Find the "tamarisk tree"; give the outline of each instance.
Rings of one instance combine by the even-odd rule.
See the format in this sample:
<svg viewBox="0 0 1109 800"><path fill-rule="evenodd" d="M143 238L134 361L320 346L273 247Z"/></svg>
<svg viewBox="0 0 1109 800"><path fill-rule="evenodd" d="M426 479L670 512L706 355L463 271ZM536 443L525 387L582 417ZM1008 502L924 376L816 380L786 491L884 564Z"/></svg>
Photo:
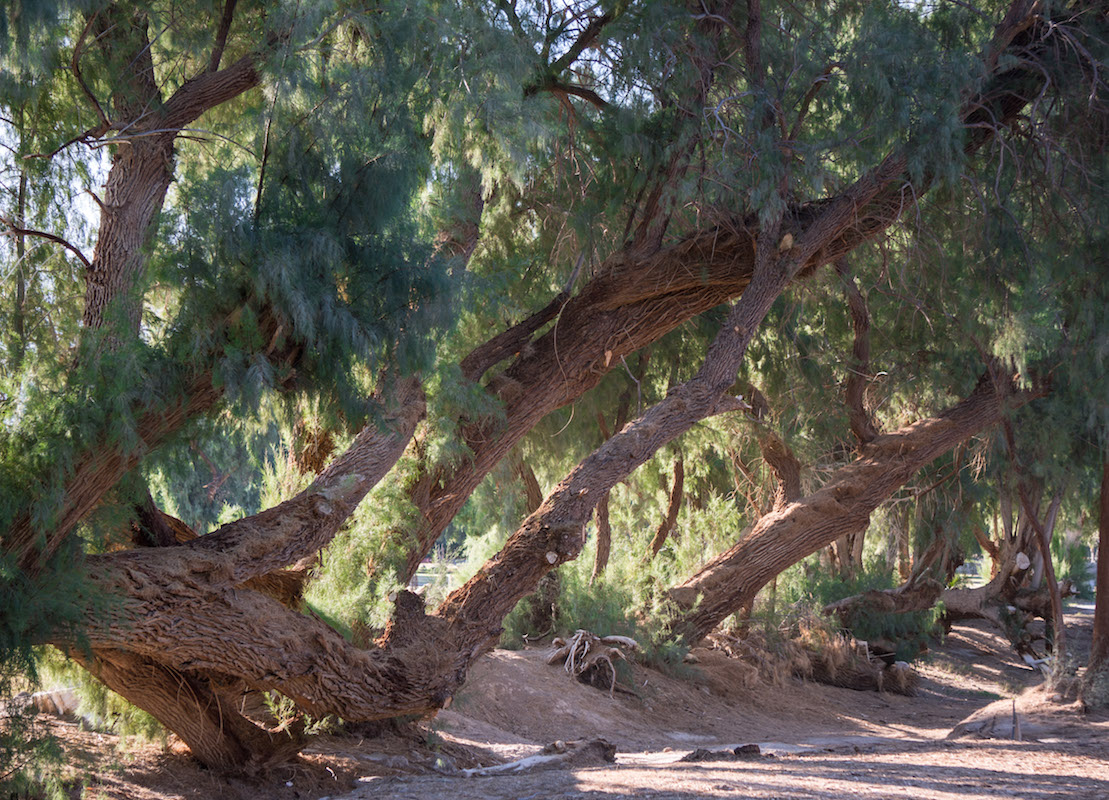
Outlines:
<svg viewBox="0 0 1109 800"><path fill-rule="evenodd" d="M736 378L767 315L788 291L910 222L965 203L976 169L995 169L1014 132L1034 132L1069 86L1097 91L1099 4L1064 7L1019 1L980 11L955 4L916 7L848 2L801 10L792 4L627 2L521 3L275 5L273 3L94 3L8 13L7 61L25 71L30 93L3 99L16 211L4 217L17 265L13 336L4 342L3 549L5 653L25 659L31 644L52 643L181 737L201 761L223 769L258 769L301 745L237 712L244 692L276 691L307 713L360 721L433 712L449 703L476 657L495 644L504 616L553 568L579 555L594 506L658 450L709 417L746 410ZM545 418L596 388L632 354L709 311L712 333L698 351L699 367L572 468L477 575L430 612L403 590L380 637L345 637L275 587L298 582L381 480L398 480L410 512L378 535L403 551L391 566L404 584L482 481ZM1026 390L990 352L977 353L980 384L951 409L882 435L862 424L858 458L810 495L789 487L749 535L671 592L687 639L701 637L787 565L865 525L871 511L926 463L998 421ZM153 468L211 419L257 420L305 401L315 403L346 448L284 501L216 528L179 535L152 502ZM66 217L24 185L28 169L84 201L88 214ZM28 268L40 290L28 301Z"/></svg>

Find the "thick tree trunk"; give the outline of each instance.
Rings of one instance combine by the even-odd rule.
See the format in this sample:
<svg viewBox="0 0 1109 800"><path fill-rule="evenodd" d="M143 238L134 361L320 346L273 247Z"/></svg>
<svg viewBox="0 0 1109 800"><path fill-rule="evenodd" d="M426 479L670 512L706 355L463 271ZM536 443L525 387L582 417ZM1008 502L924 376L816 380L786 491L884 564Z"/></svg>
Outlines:
<svg viewBox="0 0 1109 800"><path fill-rule="evenodd" d="M177 573L154 564L117 564L107 557L94 563L96 584L129 600L88 621L87 640L94 652L123 651L187 675L224 675L257 690L274 690L293 700L299 709L318 718L332 713L350 721L363 721L430 712L449 703L464 674L471 651L459 651L442 621L424 616L420 599L408 592L401 592L384 648L358 650L321 621L290 610L274 600L241 587L214 588L210 574ZM158 707L140 697L128 697L155 715ZM75 643L61 639L54 643L73 652Z"/></svg>
<svg viewBox="0 0 1109 800"><path fill-rule="evenodd" d="M874 510L919 469L974 434L999 421L1014 390L1006 375L995 382L984 378L968 398L938 417L922 420L897 431L879 436L862 448L858 459L837 471L830 482L815 493L764 516L744 539L703 567L699 573L671 591L672 598L686 613L674 628L689 642L699 641L730 614L752 602L758 590L781 571L850 532L865 529Z"/></svg>
<svg viewBox="0 0 1109 800"><path fill-rule="evenodd" d="M1109 669L1109 458L1103 464L1103 470L1100 488L1099 515L1099 533L1098 554L1096 570L1096 589L1093 634L1088 670L1091 674Z"/></svg>
<svg viewBox="0 0 1109 800"><path fill-rule="evenodd" d="M126 599L106 616L93 613L87 633L92 650L81 662L110 687L175 731L201 760L214 767L257 769L298 749L286 734L273 735L238 714L235 699L243 688L278 691L294 699L300 708L318 716L330 713L353 720L426 712L447 701L460 679L456 668L444 668L453 648L431 634L421 646L438 650L435 659L419 652L429 671L422 682L407 675L408 689L393 684L400 674L396 652L411 653L411 642L396 644L393 654L363 652L351 647L322 623L285 608L299 598L301 575L279 568L316 552L327 543L364 495L390 469L405 448L423 412L422 393L415 378L391 382L389 429L364 429L351 447L303 493L263 514L232 523L211 534L177 546L135 550L90 558L90 578L108 594ZM243 685L221 692L212 676L230 676L220 683ZM346 695L329 683L350 683L354 688ZM414 626L423 618L422 611L404 618ZM62 640L56 643L73 652L73 643ZM382 703L391 708L373 716Z"/></svg>
<svg viewBox="0 0 1109 800"><path fill-rule="evenodd" d="M119 650L94 650L86 652L74 648L67 654L113 691L136 706L145 709L168 729L176 733L198 759L210 767L222 771L255 774L270 764L286 761L304 744L296 732L269 732L237 712L236 698L219 691L209 680L166 667L157 661Z"/></svg>
<svg viewBox="0 0 1109 800"><path fill-rule="evenodd" d="M105 344L112 347L138 334L142 305L140 278L146 259L144 244L153 226L172 177L173 145L177 132L208 111L259 85L254 55L245 56L221 72L203 72L183 84L163 103L154 76L145 19L115 6L91 18L81 40L92 31L108 62L115 65L121 77L113 108L117 118L109 120L98 106L102 121L96 136L120 130L108 178L94 258L86 275L86 292L83 319L86 330L108 327ZM167 406L163 397L152 401L149 408L136 410L138 449L123 450L107 440L78 459L48 534L38 529L27 513L17 515L4 540L4 551L15 556L21 568L32 574L52 555L75 525L147 453L192 418L210 409L222 395L222 389L213 386L211 375L202 368L188 382L181 398ZM260 324L272 354L281 326L266 313ZM96 353L85 353L86 365L96 363ZM233 327L235 320L230 318L213 327Z"/></svg>
<svg viewBox="0 0 1109 800"><path fill-rule="evenodd" d="M572 470L534 515L530 516L504 546L467 584L449 595L435 615L447 621L457 641L481 650L494 644L499 631L499 620L554 566L577 557L583 544L583 528L601 495L647 460L653 453L706 417L728 410L747 409L747 403L724 395L733 385L748 345L774 301L829 241L835 241L857 222L857 209L868 206L906 166L901 158L891 158L859 180L834 202L827 205L787 251L779 247L780 231L773 226L760 237L755 276L729 314L709 348L703 366L691 380L670 390L666 398L628 425ZM941 429L962 423L961 407L952 413L955 422L941 421L934 426Z"/></svg>

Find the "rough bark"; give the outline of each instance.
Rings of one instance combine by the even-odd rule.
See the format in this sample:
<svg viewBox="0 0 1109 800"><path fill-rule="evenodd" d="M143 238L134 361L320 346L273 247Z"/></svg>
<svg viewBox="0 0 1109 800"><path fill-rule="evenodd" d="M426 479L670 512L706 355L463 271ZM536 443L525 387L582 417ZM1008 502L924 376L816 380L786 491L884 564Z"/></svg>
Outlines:
<svg viewBox="0 0 1109 800"><path fill-rule="evenodd" d="M652 456L655 451L709 415L741 407L736 401L727 402L723 396L733 383L747 345L763 317L803 261L804 252L789 265L771 263L767 253L759 280L754 281L732 310L710 348L700 371L688 382L672 389L666 398L615 435L577 466L551 493L537 512L530 516L497 554L465 585L449 595L435 614L448 622L456 641L480 651L493 645L499 633L499 621L551 568L577 557L583 545L584 527L599 497Z"/></svg>
<svg viewBox="0 0 1109 800"><path fill-rule="evenodd" d="M1030 524L1024 519L1014 526L1009 501L998 503L1003 509L1003 525L996 548L998 557L994 564L994 574L988 583L980 587L946 589L942 595L945 619L948 623L962 619L986 619L1008 634L1014 632L1010 637L1015 645L1020 644L1020 635L1007 620L1011 614L1009 608L1025 580L1030 563L1026 552L1030 546L1033 532ZM1002 493L1001 498L1008 498L1007 493Z"/></svg>
<svg viewBox="0 0 1109 800"><path fill-rule="evenodd" d="M389 682L398 669L391 656L369 655L350 647L327 626L285 608L298 606L304 575L279 567L315 555L331 538L365 494L389 470L404 451L424 410L423 395L416 378L385 382L389 391L384 430L372 425L302 494L260 515L232 523L205 537L190 538L191 531L173 530L175 540L186 540L179 546L133 550L89 559L89 579L110 595L126 598L105 619L97 615L89 620L88 640L92 648L81 662L110 687L173 729L201 760L213 767L253 770L296 752L296 743L263 730L235 710L243 689L274 689L294 699L300 708L316 715L334 713L348 719L373 719L367 708L391 702L381 696L396 693L405 710L384 712L381 716L426 712L450 696L457 670L434 671L444 665L442 658L432 659L427 681L436 687L409 695ZM352 696L328 688L330 680L358 683L369 661L381 672L378 686ZM428 640L444 653L452 651L440 641ZM234 688L213 688L219 677ZM265 636L267 645L257 646L258 635Z"/></svg>
<svg viewBox="0 0 1109 800"><path fill-rule="evenodd" d="M593 569L591 575L591 583L595 582L605 572L610 557L611 543L611 529L609 508L610 492L604 492L596 508L596 530L597 534L596 551Z"/></svg>
<svg viewBox="0 0 1109 800"><path fill-rule="evenodd" d="M299 750L304 742L294 732L268 731L237 712L234 698L217 690L211 680L167 667L158 661L115 649L71 650L67 654L110 689L138 707L145 709L168 729L174 731L190 748L195 757L211 768L223 771L256 774L270 764L283 762Z"/></svg>
<svg viewBox="0 0 1109 800"><path fill-rule="evenodd" d="M141 277L146 257L145 242L154 225L173 174L173 147L177 134L201 115L258 85L257 55L245 56L224 70L202 73L185 82L164 103L155 79L146 19L115 6L91 15L74 50L74 74L103 121L93 132L98 138L115 131L113 160L100 204L101 217L94 257L87 270L83 323L87 332L103 328L98 344L113 348L137 335L142 314ZM5 551L15 555L22 569L32 573L55 552L76 523L93 508L127 471L135 467L148 449L157 446L191 418L212 408L223 392L212 384L211 375L202 368L188 383L181 398L167 406L163 398L136 412L140 450L123 450L108 441L81 456L66 486L64 498L48 533L43 534L26 514L18 515L4 540ZM80 76L80 59L83 42L91 34L119 76L112 102L113 118L109 118ZM266 313L261 324L263 335L279 336L281 326ZM95 364L96 353L87 352L82 357Z"/></svg>
<svg viewBox="0 0 1109 800"><path fill-rule="evenodd" d="M776 479L776 487L771 508L779 509L797 500L801 495L801 464L785 441L771 430L764 429L759 432L757 439L763 459L771 469Z"/></svg>
<svg viewBox="0 0 1109 800"><path fill-rule="evenodd" d="M1100 487L1099 514L1099 539L1096 572L1096 589L1093 634L1088 671L1092 673L1109 669L1109 458L1103 464L1103 470Z"/></svg>
<svg viewBox="0 0 1109 800"><path fill-rule="evenodd" d="M119 563L107 557L93 564L95 584L127 600L89 620L85 635L94 652L121 650L176 672L230 676L252 689L277 691L293 700L299 709L318 718L332 713L350 721L362 721L429 712L448 704L461 679L459 670L469 653L460 654L441 621L423 616L421 600L407 591L399 595L387 645L364 651L354 646L321 621L290 610L260 593L236 587L216 588L207 575L169 574L154 563ZM73 643L65 640L54 642L73 651ZM155 708L137 698L138 705L153 712Z"/></svg>
<svg viewBox="0 0 1109 800"><path fill-rule="evenodd" d="M113 116L99 133L117 132L111 168L100 204L101 216L96 247L87 273L83 323L88 328L100 328L110 321L119 333L138 334L142 311L141 278L146 259L147 239L161 208L174 172L174 143L180 130L211 109L258 85L260 79L255 67L256 56L246 56L223 71L206 71L185 82L165 103L155 77L146 19L114 6L93 15L88 24L106 58L121 76L113 96ZM79 61L79 44L74 59Z"/></svg>
<svg viewBox="0 0 1109 800"><path fill-rule="evenodd" d="M837 471L829 482L817 492L761 518L750 533L729 550L713 559L694 576L671 591L671 597L684 614L674 628L689 642L699 641L730 614L752 602L759 589L787 567L850 532L866 528L872 511L910 478L916 471L969 437L999 421L1014 391L1007 376L996 381L983 378L970 396L938 417L922 420L891 433L881 435L862 447L858 459Z"/></svg>
<svg viewBox="0 0 1109 800"><path fill-rule="evenodd" d="M368 432L305 492L287 503L183 546L104 556L89 561L95 582L125 599L104 619L90 620L89 641L99 651L122 650L177 671L233 675L254 688L279 690L311 714L339 713L352 720L420 713L446 705L475 655L494 642L504 615L549 569L581 552L583 526L598 498L668 442L708 415L740 407L726 397L750 340L771 304L789 283L877 235L902 216L928 186L909 182L904 157L892 156L836 198L792 207L779 223L757 232L752 220L740 220L696 233L668 248L626 250L608 259L600 275L556 311L557 323L548 331L515 338L503 357L520 354L495 380L495 391L506 406L503 426L477 421L464 434L475 456L456 472L439 474L421 509L428 520L419 537L425 552L482 478L540 418L594 386L619 359L697 313L741 294L696 376L619 433L575 469L482 570L428 618L411 595L402 591L392 623L376 649L365 651L353 647L319 621L296 614L256 592L237 588L245 581L312 553L325 544L371 484L379 467L390 467L412 434ZM1018 90L975 99L964 119L971 128L967 150L973 151L1014 118L1030 98L1022 71ZM971 426L973 398L935 422L932 440L944 440L951 426ZM884 450L914 443L917 429L880 438L868 446L871 460L898 459ZM106 456L117 461L115 480L90 480L111 487L137 454ZM423 408L398 414L398 430L417 420ZM74 521L92 506L66 500ZM646 238L660 241L666 225L654 225ZM163 124L174 122L170 99ZM785 232L793 245L781 250Z"/></svg>
<svg viewBox="0 0 1109 800"><path fill-rule="evenodd" d="M315 554L330 541L366 493L390 470L404 450L425 410L422 390L416 377L390 381L384 401L384 429L371 424L355 438L350 447L297 496L261 513L225 525L215 531L178 547L128 551L90 560L94 575L101 567L107 570L148 571L150 584L178 581L220 589L234 587Z"/></svg>
<svg viewBox="0 0 1109 800"><path fill-rule="evenodd" d="M448 622L455 638L480 650L493 645L499 632L499 620L554 566L577 557L583 544L584 526L601 495L647 460L653 453L706 417L728 410L747 409L747 403L724 395L733 386L748 345L772 304L828 241L834 241L855 223L857 209L867 206L905 166L903 159L892 157L854 183L845 193L824 208L788 250L779 249L780 230L773 226L760 237L753 279L731 310L708 350L701 368L691 380L671 389L666 397L588 456L560 483L537 512L529 517L497 554L468 583L451 594L435 613Z"/></svg>

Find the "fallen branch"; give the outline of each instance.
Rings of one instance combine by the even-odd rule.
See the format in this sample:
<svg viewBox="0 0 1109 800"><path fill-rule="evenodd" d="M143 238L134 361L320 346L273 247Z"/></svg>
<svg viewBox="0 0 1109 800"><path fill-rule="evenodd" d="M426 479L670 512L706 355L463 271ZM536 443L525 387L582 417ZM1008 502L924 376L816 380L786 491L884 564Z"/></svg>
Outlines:
<svg viewBox="0 0 1109 800"><path fill-rule="evenodd" d="M615 762L616 746L599 737L598 739L564 742L560 740L546 746L538 754L500 765L461 770L460 774L469 777L478 776L482 777L507 773L518 773L535 769L548 769L558 767L600 765Z"/></svg>

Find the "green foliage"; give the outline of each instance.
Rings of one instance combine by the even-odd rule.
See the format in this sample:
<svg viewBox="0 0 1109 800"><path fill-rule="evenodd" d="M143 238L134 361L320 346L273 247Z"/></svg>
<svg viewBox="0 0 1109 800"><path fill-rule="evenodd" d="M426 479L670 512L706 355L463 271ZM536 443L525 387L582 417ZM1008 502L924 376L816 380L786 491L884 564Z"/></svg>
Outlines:
<svg viewBox="0 0 1109 800"><path fill-rule="evenodd" d="M36 712L26 695L16 696L16 692L31 692L40 688L43 679L32 643L53 630L78 623L80 582L75 581L70 570L60 568L56 574L48 568L40 583L33 583L7 563L0 559L0 579L13 594L4 597L3 612L0 616L0 796L8 798L33 798L46 797L56 800L65 796L62 775L63 755L59 744L36 718Z"/></svg>
<svg viewBox="0 0 1109 800"><path fill-rule="evenodd" d="M938 624L943 612L942 603L929 609L898 614L881 612L860 603L842 622L838 618L830 624L836 627L841 626L855 638L882 646L893 645L895 659L912 663L927 648L930 640L942 634L942 627ZM791 593L788 584L781 589L786 617L800 613L807 615L817 614L830 603L868 591L896 588L895 576L886 568L874 568L860 572L851 579L814 571L795 584ZM805 574L802 570L795 578Z"/></svg>
<svg viewBox="0 0 1109 800"><path fill-rule="evenodd" d="M1070 580L1080 599L1087 600L1094 600L1094 570L1089 546L1079 539L1074 541L1057 530L1051 541L1052 562L1057 580L1061 583L1066 580Z"/></svg>
<svg viewBox="0 0 1109 800"><path fill-rule="evenodd" d="M68 796L61 778L63 755L57 741L38 723L34 706L24 705L17 699L4 701L5 708L0 713L0 795L11 800L47 798L57 800Z"/></svg>
<svg viewBox="0 0 1109 800"><path fill-rule="evenodd" d="M418 514L405 490L413 471L395 470L371 492L321 555L316 574L308 585L304 598L315 609L344 628L374 629L383 627L393 608L388 595L400 587L398 578L409 541L409 533L419 522ZM408 453L402 466L410 466L415 454Z"/></svg>

